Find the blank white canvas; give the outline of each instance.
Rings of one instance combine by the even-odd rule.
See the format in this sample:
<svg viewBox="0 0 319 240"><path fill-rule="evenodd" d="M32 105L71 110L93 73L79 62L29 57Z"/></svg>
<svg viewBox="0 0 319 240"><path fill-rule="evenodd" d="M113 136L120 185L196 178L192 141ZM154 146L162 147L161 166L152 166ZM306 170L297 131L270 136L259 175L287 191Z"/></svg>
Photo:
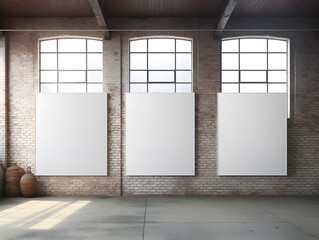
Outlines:
<svg viewBox="0 0 319 240"><path fill-rule="evenodd" d="M287 94L271 94L267 93L263 94L223 93L218 93L218 175L287 175Z"/></svg>
<svg viewBox="0 0 319 240"><path fill-rule="evenodd" d="M194 114L195 110L194 103L194 93L156 94L152 94L148 93L144 94L131 94L126 94L126 175L146 175L150 176L173 175L195 175L194 128Z"/></svg>
<svg viewBox="0 0 319 240"><path fill-rule="evenodd" d="M37 94L36 99L36 175L107 175L107 94L86 94Z"/></svg>

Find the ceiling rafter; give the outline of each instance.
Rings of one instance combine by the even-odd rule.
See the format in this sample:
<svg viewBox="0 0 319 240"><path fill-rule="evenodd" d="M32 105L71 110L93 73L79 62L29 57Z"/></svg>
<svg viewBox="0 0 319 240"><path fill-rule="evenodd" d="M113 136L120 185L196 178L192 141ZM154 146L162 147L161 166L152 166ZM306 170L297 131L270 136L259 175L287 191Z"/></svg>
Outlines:
<svg viewBox="0 0 319 240"><path fill-rule="evenodd" d="M94 13L95 17L100 28L104 28L108 29L108 26L106 20L105 15L104 15L99 3L98 0L88 0ZM104 38L105 40L109 40L111 39L111 35L110 31L106 30L104 34Z"/></svg>
<svg viewBox="0 0 319 240"><path fill-rule="evenodd" d="M215 37L218 38L220 37L235 7L238 2L238 0L226 0L220 12L219 18L216 25L216 30L214 34Z"/></svg>

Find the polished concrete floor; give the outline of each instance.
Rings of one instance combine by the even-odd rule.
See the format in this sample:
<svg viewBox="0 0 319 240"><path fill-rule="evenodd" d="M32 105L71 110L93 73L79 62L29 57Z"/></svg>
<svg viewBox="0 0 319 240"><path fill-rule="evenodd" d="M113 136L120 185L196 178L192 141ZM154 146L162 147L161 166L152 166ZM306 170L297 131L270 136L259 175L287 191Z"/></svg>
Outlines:
<svg viewBox="0 0 319 240"><path fill-rule="evenodd" d="M286 197L146 197L44 197L32 199L14 198L0 199L0 239L87 239L91 240L100 239L137 239L154 240L161 239L203 240L207 239L220 240L304 240L319 239L319 198Z"/></svg>

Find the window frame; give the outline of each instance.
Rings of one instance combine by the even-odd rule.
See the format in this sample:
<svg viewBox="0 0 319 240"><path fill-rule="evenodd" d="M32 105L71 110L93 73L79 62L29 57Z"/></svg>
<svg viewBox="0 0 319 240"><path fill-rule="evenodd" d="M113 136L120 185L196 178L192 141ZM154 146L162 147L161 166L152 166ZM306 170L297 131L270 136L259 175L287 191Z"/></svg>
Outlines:
<svg viewBox="0 0 319 240"><path fill-rule="evenodd" d="M71 36L62 36L64 37L45 38L39 39L38 44L38 55L39 59L38 61L39 71L38 69L39 75L39 93L43 92L42 91L42 84L49 85L56 85L56 93L69 93L67 92L59 92L59 86L61 84L69 85L76 84L85 84L85 92L69 92L71 93L92 93L88 92L88 85L98 84L102 86L102 91L97 93L103 93L103 54L103 39L91 37ZM75 69L59 70L59 54L85 54L85 69ZM59 40L67 40L65 39L85 40L85 51L81 52L70 51L68 52L64 51L60 52L59 49ZM76 81L72 82L59 82L60 75L59 77L59 72L77 72L77 71L81 72L85 72L85 81L81 82ZM41 58L42 54L55 54L57 59L56 65L57 63L56 69L42 69L41 64ZM88 54L102 54L102 69L88 69ZM56 40L56 52L41 52L41 42L49 41L52 40ZM100 41L102 44L102 52L88 52L88 40ZM57 73L56 82L42 82L42 76L41 71L51 71ZM98 71L102 72L102 82L94 82L88 81L88 71ZM97 92L92 92L93 94Z"/></svg>
<svg viewBox="0 0 319 240"><path fill-rule="evenodd" d="M190 92L188 93L193 93L193 39L184 37L168 36L147 36L145 37L141 37L133 38L129 39L128 45L129 53L129 63L128 61L129 69L129 91L131 94L131 84L142 85L146 85L146 92L140 92L143 93L154 93L149 91L149 84L174 84L174 92L159 92L162 93L176 93L176 86L184 84L190 85ZM174 69L149 69L149 54L174 54ZM153 39L169 39L174 40L174 51L168 52L149 52L149 45L148 41ZM149 76L151 71L166 72L170 72L168 71L174 72L174 81L169 82L167 81L149 81ZM146 54L146 69L131 69L131 54ZM178 69L176 61L177 54L191 54L191 63L190 69ZM146 52L131 52L131 42L139 40L146 40ZM176 45L177 40L183 40L191 42L191 52L177 52L176 49L177 43ZM146 71L146 82L131 82L131 72L135 71ZM189 71L191 75L191 79L190 82L177 82L177 71Z"/></svg>
<svg viewBox="0 0 319 240"><path fill-rule="evenodd" d="M245 84L266 84L267 88L267 92L264 93L269 93L269 80L268 82L269 71L286 71L286 82L271 82L270 84L286 84L286 89L288 108L288 118L290 118L290 39L281 37L269 36L264 36L256 35L258 36L252 35L254 36L242 36L230 37L222 38L220 42L220 90L222 93L222 84L238 84L238 93L242 93L240 91L240 84L244 83ZM240 54L267 54L267 65L265 70L257 69L259 70L249 70L240 68ZM263 39L267 40L267 48L265 52L255 52L257 51L249 52L240 52L240 39ZM266 82L241 82L241 71L266 71ZM286 70L278 69L269 69L269 54L282 54L285 53L286 55ZM238 54L238 69L222 69L222 62L223 54ZM269 40L274 40L285 41L287 45L286 46L286 52L278 52L269 51ZM223 52L222 45L223 41L227 41L228 40L238 40L238 52ZM222 71L238 71L238 82L223 82L222 75Z"/></svg>

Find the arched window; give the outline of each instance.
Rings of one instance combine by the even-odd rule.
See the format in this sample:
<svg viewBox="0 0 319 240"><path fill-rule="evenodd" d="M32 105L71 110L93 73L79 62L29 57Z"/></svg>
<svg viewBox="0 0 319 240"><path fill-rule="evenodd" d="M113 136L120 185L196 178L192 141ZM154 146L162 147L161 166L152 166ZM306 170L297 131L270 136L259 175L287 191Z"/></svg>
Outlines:
<svg viewBox="0 0 319 240"><path fill-rule="evenodd" d="M222 40L221 82L222 86L222 92L243 93L287 93L289 96L289 39L266 37L239 37L237 38L226 38Z"/></svg>
<svg viewBox="0 0 319 240"><path fill-rule="evenodd" d="M129 64L130 76L130 92L135 93L183 93L187 93L192 92L192 40L181 38L159 37L135 39L130 40L130 60Z"/></svg>
<svg viewBox="0 0 319 240"><path fill-rule="evenodd" d="M89 92L96 93L103 92L103 42L100 40L77 38L57 38L59 39L42 40L39 45L40 59L39 63L40 77L40 92L45 93L84 93Z"/></svg>

